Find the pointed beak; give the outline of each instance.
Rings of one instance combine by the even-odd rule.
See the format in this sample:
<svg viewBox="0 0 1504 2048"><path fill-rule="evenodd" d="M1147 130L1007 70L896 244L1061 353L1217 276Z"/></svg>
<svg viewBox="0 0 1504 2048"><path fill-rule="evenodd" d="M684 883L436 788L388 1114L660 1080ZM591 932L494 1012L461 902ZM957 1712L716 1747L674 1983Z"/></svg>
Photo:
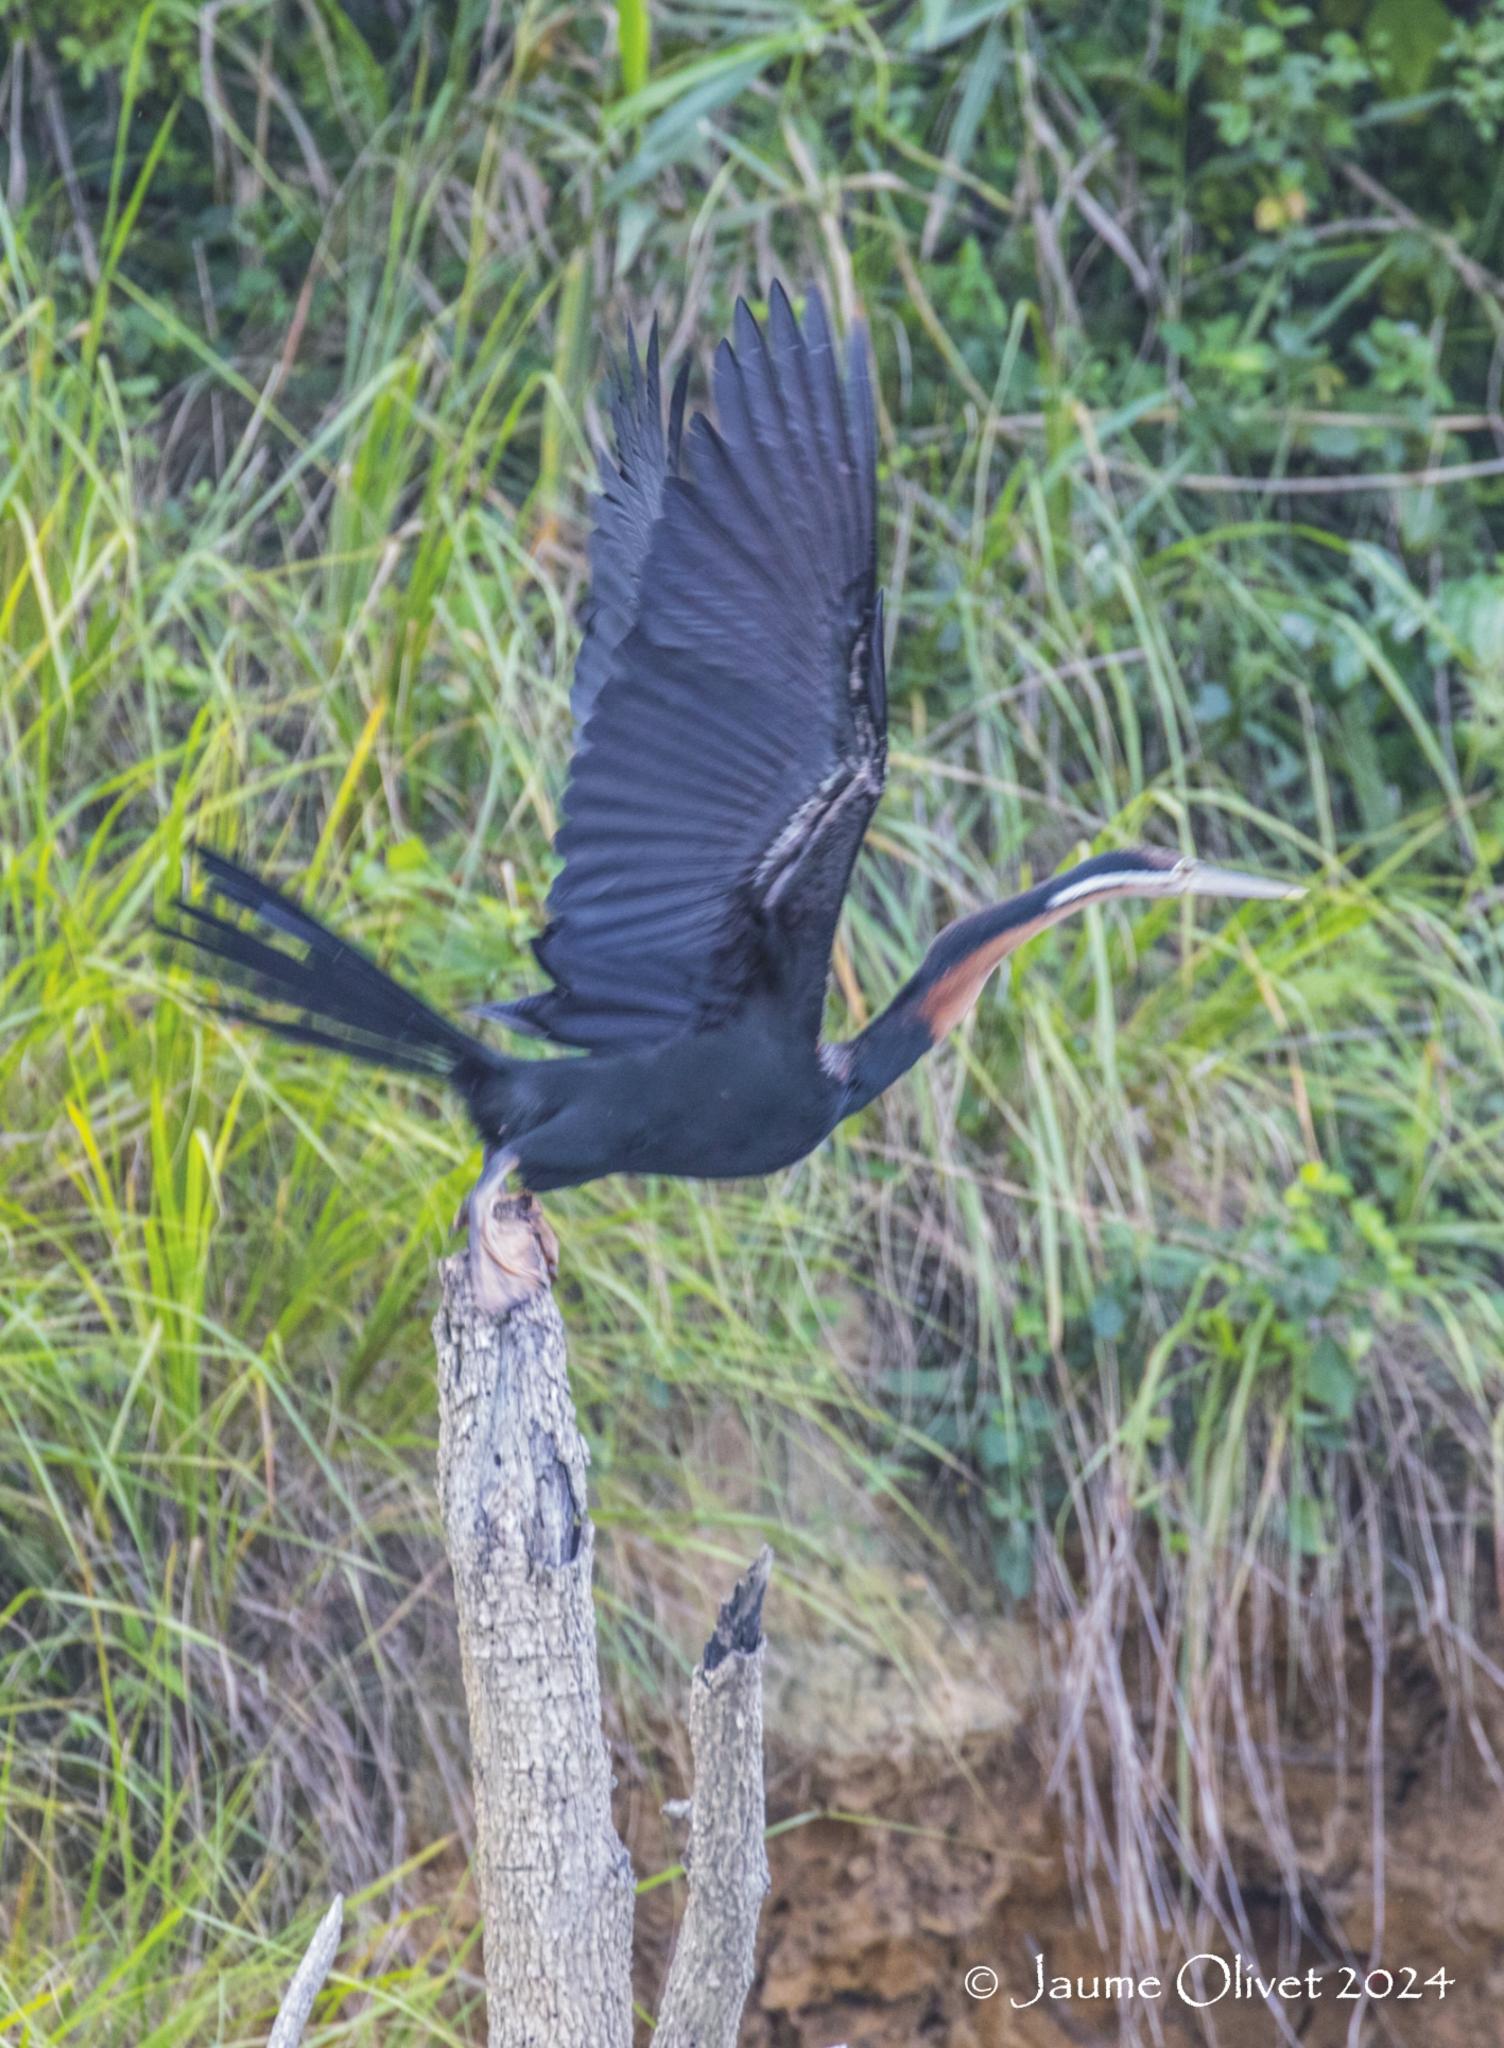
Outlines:
<svg viewBox="0 0 1504 2048"><path fill-rule="evenodd" d="M1196 861L1187 861L1178 872L1181 892L1194 895L1213 897L1270 900L1297 900L1306 893L1302 886L1240 871L1213 866Z"/></svg>

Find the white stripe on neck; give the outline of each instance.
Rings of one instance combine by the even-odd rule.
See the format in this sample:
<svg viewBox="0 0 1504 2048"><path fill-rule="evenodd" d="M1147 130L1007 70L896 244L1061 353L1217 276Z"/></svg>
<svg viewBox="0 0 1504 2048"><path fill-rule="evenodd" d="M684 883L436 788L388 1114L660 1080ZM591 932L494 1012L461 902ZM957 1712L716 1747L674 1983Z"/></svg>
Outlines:
<svg viewBox="0 0 1504 2048"><path fill-rule="evenodd" d="M1164 893L1172 893L1172 870L1142 869L1104 872L1079 880L1064 887L1050 897L1046 908L1051 911L1075 901L1121 889L1143 888L1144 884L1157 880L1165 884ZM1151 886L1145 893L1158 893Z"/></svg>

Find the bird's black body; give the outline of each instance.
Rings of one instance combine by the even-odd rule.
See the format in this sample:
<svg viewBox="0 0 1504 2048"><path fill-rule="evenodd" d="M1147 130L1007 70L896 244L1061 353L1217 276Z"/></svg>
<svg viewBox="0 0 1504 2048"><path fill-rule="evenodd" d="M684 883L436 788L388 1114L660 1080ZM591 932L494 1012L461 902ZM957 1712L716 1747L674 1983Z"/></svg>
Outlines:
<svg viewBox="0 0 1504 2048"><path fill-rule="evenodd" d="M460 1029L248 869L201 849L211 896L249 915L250 923L186 902L187 937L235 983L278 1007L224 1007L287 1038L442 1079L460 1093L491 1158L539 1193L618 1171L713 1179L769 1173L795 1162L920 1058L965 1011L993 966L1019 941L1089 901L1116 895L1291 893L1278 886L1149 851L1104 855L946 929L889 1009L846 1045L819 1042L832 945L852 866L885 782L886 708L882 598L877 587L874 411L861 330L842 355L812 294L802 329L776 286L765 336L743 304L715 362L716 427L697 414L685 431L682 374L663 422L655 332L644 369L633 348L613 398L616 458L605 462L591 550L592 601L574 683L577 741L556 849L564 857L536 954L551 986L482 1012L573 1052L556 1059L512 1058Z"/></svg>
<svg viewBox="0 0 1504 2048"><path fill-rule="evenodd" d="M822 1063L813 1041L791 1028L787 1016L771 1004L753 1003L736 1018L664 1045L561 1061L515 1061L483 1083L472 1099L472 1110L483 1132L514 1155L523 1185L539 1193L613 1171L709 1179L771 1173L797 1161L829 1134L844 1113L845 1090Z"/></svg>

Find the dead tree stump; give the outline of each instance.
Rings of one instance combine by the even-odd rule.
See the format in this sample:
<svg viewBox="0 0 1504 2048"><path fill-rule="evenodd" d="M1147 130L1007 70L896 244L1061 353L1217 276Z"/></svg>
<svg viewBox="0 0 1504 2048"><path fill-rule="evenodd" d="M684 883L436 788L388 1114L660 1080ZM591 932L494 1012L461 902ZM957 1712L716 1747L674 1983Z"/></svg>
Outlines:
<svg viewBox="0 0 1504 2048"><path fill-rule="evenodd" d="M611 1816L612 1770L602 1729L592 1582L594 1539L585 1490L588 1455L569 1393L563 1324L550 1289L553 1246L534 1204L522 1197L496 1199L488 1218L472 1219L472 1254L443 1263L441 1307L435 1322L440 1404L439 1493L453 1575L471 1734L476 1815L476 1868L482 1909L490 2048L631 2048L633 1874ZM654 2048L733 2048L753 1974L756 1926L768 1879L763 1837L761 1608L772 1556L765 1550L726 1604L691 1684L690 1724L695 1773L688 1848L689 1902L665 1989ZM499 1311L477 1300L472 1261L490 1260L484 1293Z"/></svg>

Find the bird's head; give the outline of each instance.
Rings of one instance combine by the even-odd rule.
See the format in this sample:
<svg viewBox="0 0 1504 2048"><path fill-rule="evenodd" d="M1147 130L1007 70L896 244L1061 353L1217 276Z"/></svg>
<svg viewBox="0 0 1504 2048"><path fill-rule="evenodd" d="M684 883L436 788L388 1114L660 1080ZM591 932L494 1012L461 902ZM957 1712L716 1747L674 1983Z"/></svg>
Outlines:
<svg viewBox="0 0 1504 2048"><path fill-rule="evenodd" d="M1235 899L1294 900L1304 896L1304 886L1207 863L1154 848L1138 848L1092 857L1040 886L1034 894L1043 894L1050 915L1062 914L1079 905L1115 896L1149 898L1201 896Z"/></svg>

